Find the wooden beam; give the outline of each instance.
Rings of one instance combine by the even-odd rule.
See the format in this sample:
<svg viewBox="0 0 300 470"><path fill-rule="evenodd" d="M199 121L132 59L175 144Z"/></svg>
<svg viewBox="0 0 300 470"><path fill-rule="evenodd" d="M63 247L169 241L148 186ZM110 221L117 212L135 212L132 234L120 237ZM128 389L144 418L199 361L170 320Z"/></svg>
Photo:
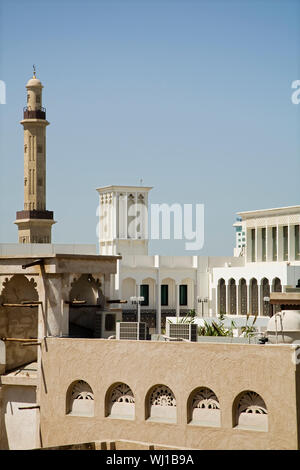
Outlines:
<svg viewBox="0 0 300 470"><path fill-rule="evenodd" d="M19 410L36 409L40 408L40 405L34 405L30 406L18 407Z"/></svg>
<svg viewBox="0 0 300 470"><path fill-rule="evenodd" d="M29 303L2 303L1 306L4 307L8 307L13 308L11 307L26 308L32 308L36 307L43 302L37 302L33 303L31 302Z"/></svg>
<svg viewBox="0 0 300 470"><path fill-rule="evenodd" d="M69 303L70 307L81 308L94 308L103 309L103 307L99 304L79 304Z"/></svg>
<svg viewBox="0 0 300 470"><path fill-rule="evenodd" d="M22 264L22 269L25 269L32 266L38 265L42 265L44 264L44 260L42 259L36 259L35 261L27 263L23 265Z"/></svg>
<svg viewBox="0 0 300 470"><path fill-rule="evenodd" d="M4 342L8 341L17 342L29 342L38 341L38 338L11 338L1 337L0 340L4 341Z"/></svg>

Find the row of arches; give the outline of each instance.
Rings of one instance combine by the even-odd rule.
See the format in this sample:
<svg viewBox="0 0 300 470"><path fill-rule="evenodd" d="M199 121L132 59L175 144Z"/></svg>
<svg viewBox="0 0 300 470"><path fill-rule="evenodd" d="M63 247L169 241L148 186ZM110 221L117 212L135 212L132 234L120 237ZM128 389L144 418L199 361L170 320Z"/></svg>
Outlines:
<svg viewBox="0 0 300 470"><path fill-rule="evenodd" d="M17 337L25 338L30 337L34 338L37 337L38 314L38 306L30 308L16 306L25 301L29 302L32 301L38 302L41 293L41 289L45 288L48 296L57 295L57 304L63 298L69 300L68 323L68 331L70 336L81 337L94 337L96 325L96 312L103 309L105 305L105 298L103 290L103 276L99 273L99 278L90 274L72 274L65 285L64 292L52 287L51 280L46 279L45 284L41 282L40 276L28 276L21 274L14 274L16 275L4 277L0 279L0 329L1 337ZM10 351L17 351L17 356L22 356L18 364L14 362L11 366L16 366L28 362L36 360L36 348L22 348L20 345L14 344L8 346L9 351L8 355L10 359ZM2 304L16 304L15 307L3 307Z"/></svg>
<svg viewBox="0 0 300 470"><path fill-rule="evenodd" d="M233 426L255 430L268 431L268 413L266 405L262 397L254 391L246 390L234 398L232 406ZM187 401L186 417L188 425L221 427L221 412L219 399L213 391L209 388L201 386L191 392ZM176 398L172 390L163 383L152 387L145 396L145 419L151 421L173 423L177 423L177 407ZM119 382L112 385L107 391L105 397L105 417L112 418L135 420L135 397L133 391L127 384ZM87 382L81 380L71 384L67 392L66 414L76 416L94 416L94 392Z"/></svg>
<svg viewBox="0 0 300 470"><path fill-rule="evenodd" d="M272 280L271 286L268 278L262 278L260 286L256 278L252 278L248 285L245 278L242 278L237 281L231 277L227 284L223 278L219 279L218 284L218 314L245 315L249 313L252 315L270 315L270 304L263 299L270 297L270 292L281 292L282 290L281 280L277 277Z"/></svg>

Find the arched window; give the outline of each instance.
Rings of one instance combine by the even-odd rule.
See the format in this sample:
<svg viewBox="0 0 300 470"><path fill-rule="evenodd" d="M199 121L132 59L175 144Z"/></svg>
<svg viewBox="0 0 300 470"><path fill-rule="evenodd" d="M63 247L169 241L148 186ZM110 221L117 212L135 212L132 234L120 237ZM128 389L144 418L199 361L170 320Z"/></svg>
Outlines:
<svg viewBox="0 0 300 470"><path fill-rule="evenodd" d="M258 286L257 281L254 277L250 282L250 312L248 312L252 315L258 315Z"/></svg>
<svg viewBox="0 0 300 470"><path fill-rule="evenodd" d="M220 407L218 399L214 392L210 389L205 387L200 387L193 392L190 396L188 403L188 422L191 424L206 426L220 426Z"/></svg>
<svg viewBox="0 0 300 470"><path fill-rule="evenodd" d="M219 314L226 314L226 287L225 280L222 278L221 278L218 283L218 287L219 305Z"/></svg>
<svg viewBox="0 0 300 470"><path fill-rule="evenodd" d="M273 279L272 286L272 291L275 292L282 292L282 287L281 280L277 277ZM280 311L281 310L280 305L275 304L274 306L273 304L273 313L276 313Z"/></svg>
<svg viewBox="0 0 300 470"><path fill-rule="evenodd" d="M133 393L131 389L127 384L123 383L118 383L109 388L107 393L106 400L106 415L112 418L129 419L134 419L135 415L135 399Z"/></svg>
<svg viewBox="0 0 300 470"><path fill-rule="evenodd" d="M148 394L148 409L147 411L148 419L153 421L170 422L176 423L176 400L174 395L171 389L164 385L156 385Z"/></svg>
<svg viewBox="0 0 300 470"><path fill-rule="evenodd" d="M81 416L94 416L94 396L92 388L90 387L88 383L82 380L79 380L72 384L69 388L67 395L67 414Z"/></svg>
<svg viewBox="0 0 300 470"><path fill-rule="evenodd" d="M265 301L264 299L266 298L270 298L270 287L269 282L267 278L264 278L261 283L261 297L262 307L261 311L262 311L264 316L269 316L270 312L270 305L269 301Z"/></svg>
<svg viewBox="0 0 300 470"><path fill-rule="evenodd" d="M236 284L234 279L231 279L229 282L229 307L230 311L228 312L232 315L236 315L237 314L236 305L237 304L236 299Z"/></svg>
<svg viewBox="0 0 300 470"><path fill-rule="evenodd" d="M242 278L239 283L239 313L242 315L247 315L247 287L246 280L243 278Z"/></svg>
<svg viewBox="0 0 300 470"><path fill-rule="evenodd" d="M235 401L235 408L234 412L235 416L235 426L247 429L266 431L268 430L268 414L266 405L264 401L260 395L253 391L246 391L241 393Z"/></svg>

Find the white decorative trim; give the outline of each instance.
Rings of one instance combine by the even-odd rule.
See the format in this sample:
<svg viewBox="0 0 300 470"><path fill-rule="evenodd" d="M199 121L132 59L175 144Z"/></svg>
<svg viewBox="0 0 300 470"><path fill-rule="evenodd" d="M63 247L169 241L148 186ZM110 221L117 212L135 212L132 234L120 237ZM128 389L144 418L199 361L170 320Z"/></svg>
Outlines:
<svg viewBox="0 0 300 470"><path fill-rule="evenodd" d="M176 407L176 401L175 397L173 393L168 386L160 385L153 390L150 396L150 406L154 405L172 407Z"/></svg>

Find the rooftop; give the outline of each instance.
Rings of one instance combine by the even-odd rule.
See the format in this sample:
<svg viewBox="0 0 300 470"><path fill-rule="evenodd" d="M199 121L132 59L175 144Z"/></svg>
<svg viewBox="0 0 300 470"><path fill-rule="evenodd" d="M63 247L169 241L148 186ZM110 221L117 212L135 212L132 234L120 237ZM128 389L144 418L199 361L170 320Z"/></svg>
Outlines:
<svg viewBox="0 0 300 470"><path fill-rule="evenodd" d="M277 208L263 209L252 211L238 212L237 214L242 217L243 220L258 217L271 216L296 214L294 213L300 214L300 205L296 205L294 206L290 206Z"/></svg>

